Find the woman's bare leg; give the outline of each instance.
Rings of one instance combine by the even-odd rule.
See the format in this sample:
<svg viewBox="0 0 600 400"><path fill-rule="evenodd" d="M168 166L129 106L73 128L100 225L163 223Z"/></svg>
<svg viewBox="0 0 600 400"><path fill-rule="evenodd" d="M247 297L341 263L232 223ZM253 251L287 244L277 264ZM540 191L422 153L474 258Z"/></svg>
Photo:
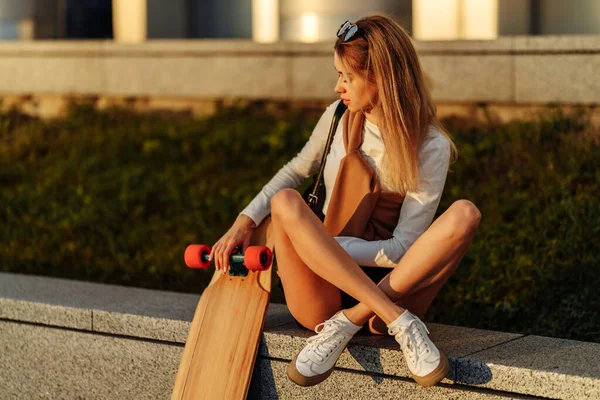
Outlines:
<svg viewBox="0 0 600 400"><path fill-rule="evenodd" d="M282 284L287 305L290 312L299 323L307 329L314 330L317 325L328 319L341 309L341 296L338 288L313 272L302 260L296 252L289 238L276 218L272 219L271 224L273 241L277 260L277 272Z"/></svg>
<svg viewBox="0 0 600 400"><path fill-rule="evenodd" d="M379 283L379 287L391 300L408 309L414 314L422 318L434 298L455 270L464 256L473 238L478 227L481 215L477 208L470 201L460 200L452 204L415 242L401 259L397 266ZM371 310L367 304L360 303L348 310L344 310L344 314L357 325L362 325L368 322L372 333L386 333L386 326Z"/></svg>
<svg viewBox="0 0 600 400"><path fill-rule="evenodd" d="M274 246L276 252L280 251L279 246L287 247L291 244L298 258L318 276L342 290L363 303L387 324L393 322L404 310L389 299L386 295L364 272L359 266L328 232L324 228L321 222L308 207L298 192L292 189L283 189L271 198L271 211L274 233L276 234ZM289 239L289 243L285 241L286 235Z"/></svg>

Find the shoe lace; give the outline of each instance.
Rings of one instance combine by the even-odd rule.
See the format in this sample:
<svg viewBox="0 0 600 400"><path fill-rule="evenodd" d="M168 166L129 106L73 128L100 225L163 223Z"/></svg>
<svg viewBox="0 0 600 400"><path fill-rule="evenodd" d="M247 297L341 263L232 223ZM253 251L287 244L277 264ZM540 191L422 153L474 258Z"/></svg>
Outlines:
<svg viewBox="0 0 600 400"><path fill-rule="evenodd" d="M420 357L430 352L428 341L425 338L425 332L429 333L428 329L422 321L416 317L405 327L399 326L390 328L388 334L394 335L404 353L408 355L412 364L415 365L419 362Z"/></svg>
<svg viewBox="0 0 600 400"><path fill-rule="evenodd" d="M319 357L321 361L342 343L345 337L341 332L341 328L344 326L343 322L336 320L328 320L322 323L321 323L315 327L315 332L318 334L307 339L307 344L312 345L313 352ZM324 328L319 331L320 327Z"/></svg>

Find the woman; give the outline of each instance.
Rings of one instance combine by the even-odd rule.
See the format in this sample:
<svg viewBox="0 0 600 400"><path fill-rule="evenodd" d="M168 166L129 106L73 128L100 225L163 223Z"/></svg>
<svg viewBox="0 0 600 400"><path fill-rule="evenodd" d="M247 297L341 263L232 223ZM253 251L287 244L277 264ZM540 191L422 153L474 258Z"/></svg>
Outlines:
<svg viewBox="0 0 600 400"><path fill-rule="evenodd" d="M323 222L312 212L295 188L318 169L334 110L339 100L327 108L301 152L280 170L243 211L229 231L214 245L210 258L214 257L216 267L225 273L228 256L237 244L247 247L254 227L268 220L274 240L279 275L289 310L299 324L318 333L307 340L307 345L289 364L288 376L299 385L310 386L326 379L352 336L362 329L370 334L392 334L400 345L414 379L423 386L431 386L443 379L449 372L448 360L429 338L427 328L421 320L436 295L461 261L477 229L481 216L478 209L469 201L457 200L432 224L444 185L454 145L439 123L435 109L425 84L416 52L407 33L394 21L384 16L372 16L343 24L334 47L334 66L339 76L335 91L348 108L338 126L324 170L326 193ZM366 197L377 199L363 211ZM352 215L343 215L353 201Z"/></svg>

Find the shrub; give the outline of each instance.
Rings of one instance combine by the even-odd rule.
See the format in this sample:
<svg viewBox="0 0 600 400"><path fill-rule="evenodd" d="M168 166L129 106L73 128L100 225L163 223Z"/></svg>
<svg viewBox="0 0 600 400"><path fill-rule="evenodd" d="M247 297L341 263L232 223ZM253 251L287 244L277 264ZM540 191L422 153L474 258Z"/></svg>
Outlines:
<svg viewBox="0 0 600 400"><path fill-rule="evenodd" d="M439 322L593 341L600 341L600 324L594 316L600 304L600 297L596 288L600 287L600 204L597 199L600 193L600 148L597 136L583 113L566 114L555 112L532 122L518 122L500 125L487 122L474 129L446 120L446 124L454 134L461 155L448 178L438 215L457 199L466 198L474 202L482 213L482 222L474 240L461 265L440 293L429 312L429 318Z"/></svg>
<svg viewBox="0 0 600 400"><path fill-rule="evenodd" d="M85 105L75 105L67 118L48 123L13 112L0 114L0 270L169 290L200 293L211 278L212 271L191 271L184 268L182 256L187 243L215 243L273 174L299 151L308 138L322 110L308 110L284 104L249 103L219 108L214 116L197 120L181 115L162 113L140 115L121 108L99 111ZM597 289L600 285L600 208L598 204L600 169L600 144L584 114L554 112L533 121L502 124L486 121L445 120L461 154L449 173L438 216L459 198L469 199L479 207L483 216L481 226L461 265L437 297L426 319L431 321L507 331L600 341L600 323L593 313L600 305ZM282 293L274 286L273 301L284 301Z"/></svg>

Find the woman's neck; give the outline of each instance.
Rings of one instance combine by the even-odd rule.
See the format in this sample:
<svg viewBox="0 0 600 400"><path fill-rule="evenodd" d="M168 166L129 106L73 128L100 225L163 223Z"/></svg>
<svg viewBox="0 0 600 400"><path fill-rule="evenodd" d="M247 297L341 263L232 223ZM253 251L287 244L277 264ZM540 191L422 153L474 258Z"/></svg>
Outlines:
<svg viewBox="0 0 600 400"><path fill-rule="evenodd" d="M378 113L375 112L375 110L370 110L372 111L366 112L364 113L367 120L377 126L379 121L379 117Z"/></svg>

